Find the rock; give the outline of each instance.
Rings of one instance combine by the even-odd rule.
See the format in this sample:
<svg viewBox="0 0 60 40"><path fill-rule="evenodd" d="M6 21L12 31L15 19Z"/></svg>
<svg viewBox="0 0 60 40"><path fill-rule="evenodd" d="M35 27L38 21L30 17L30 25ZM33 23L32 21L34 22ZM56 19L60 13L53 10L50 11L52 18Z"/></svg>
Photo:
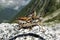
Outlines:
<svg viewBox="0 0 60 40"><path fill-rule="evenodd" d="M1 23L0 26L0 39L3 40L1 39L6 40L7 40L21 34L26 34L31 33L36 34L42 37L47 40L60 40L60 25L59 27L60 24L55 24L55 26L54 27L50 27L49 25L49 27L46 25L42 27L43 26L36 26L31 29L32 30L26 29L22 29L18 30L19 27L18 24L14 23L11 24L7 23ZM30 40L34 39L35 40L35 39L39 40L39 39L34 37L28 36L25 37L24 35L23 37L19 37L15 39L18 40L20 39L21 40L23 39L24 40L26 39L27 40L31 39Z"/></svg>

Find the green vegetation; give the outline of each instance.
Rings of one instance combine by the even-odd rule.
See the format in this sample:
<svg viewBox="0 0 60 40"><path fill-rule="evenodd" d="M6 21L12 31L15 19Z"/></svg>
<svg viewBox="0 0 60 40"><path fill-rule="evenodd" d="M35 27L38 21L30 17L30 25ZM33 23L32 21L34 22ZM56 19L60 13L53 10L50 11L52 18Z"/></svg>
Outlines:
<svg viewBox="0 0 60 40"><path fill-rule="evenodd" d="M60 2L58 3L57 4L56 0L50 0L50 1L46 9L45 8L45 13L44 17L51 14L55 11L60 8Z"/></svg>
<svg viewBox="0 0 60 40"><path fill-rule="evenodd" d="M13 20L16 20L16 18L18 18L18 17L26 16L32 13L34 10L40 10L40 9L42 6L40 5L40 0L37 0L35 1L35 0L32 0L27 6L24 7L13 19L13 20L10 21L13 22ZM40 5L40 6L39 6ZM38 11L37 12L38 12Z"/></svg>
<svg viewBox="0 0 60 40"><path fill-rule="evenodd" d="M31 2L27 5L19 12L16 14L18 15L16 15L9 20L9 22L13 22L14 21L15 22L18 17L27 16L33 12L35 10L37 13L37 15L42 15L40 16L44 17L48 16L49 18L49 15L53 14L55 11L59 9L60 9L60 0L59 2L55 2L58 0L31 0ZM45 22L50 22L56 20L60 20L60 14L56 16L51 19L46 20ZM0 5L0 10L1 12L4 8L3 9ZM53 16L54 16L55 15L53 15ZM51 17L51 16L50 15L50 17Z"/></svg>

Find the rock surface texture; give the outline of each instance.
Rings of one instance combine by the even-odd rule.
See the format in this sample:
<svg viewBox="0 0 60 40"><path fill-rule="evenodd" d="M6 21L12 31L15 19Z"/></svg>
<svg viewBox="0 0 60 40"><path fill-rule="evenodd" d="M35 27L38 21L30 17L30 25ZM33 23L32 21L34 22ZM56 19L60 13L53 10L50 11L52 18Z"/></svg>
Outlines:
<svg viewBox="0 0 60 40"><path fill-rule="evenodd" d="M36 26L31 29L32 30L26 29L22 29L18 30L19 27L18 24L14 23L13 24L5 23L1 23L0 26L0 40L8 40L12 39L16 36L18 35L31 33L36 34L42 37L46 40L60 40L60 23L56 24L53 24L53 26L49 25L48 27L48 25L40 26ZM29 36L25 35L26 36L22 35L24 36L18 37L14 40L40 40L40 39L32 36L27 35ZM43 39L41 39L41 40L42 40Z"/></svg>

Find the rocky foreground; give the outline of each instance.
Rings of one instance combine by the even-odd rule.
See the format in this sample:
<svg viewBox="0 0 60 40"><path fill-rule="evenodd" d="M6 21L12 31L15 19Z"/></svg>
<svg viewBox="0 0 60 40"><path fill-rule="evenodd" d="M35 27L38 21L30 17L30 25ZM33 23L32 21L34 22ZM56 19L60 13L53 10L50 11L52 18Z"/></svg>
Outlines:
<svg viewBox="0 0 60 40"><path fill-rule="evenodd" d="M33 27L31 30L27 29L22 29L18 30L19 27L18 24L14 23L11 24L7 23L1 23L0 26L0 40L8 40L13 38L18 35L31 33L36 34L42 37L46 40L60 40L60 23L56 24L51 25L53 26L49 25L47 25L39 26L41 25ZM18 37L14 40L40 40L40 39L35 37L29 36L24 36L22 37Z"/></svg>

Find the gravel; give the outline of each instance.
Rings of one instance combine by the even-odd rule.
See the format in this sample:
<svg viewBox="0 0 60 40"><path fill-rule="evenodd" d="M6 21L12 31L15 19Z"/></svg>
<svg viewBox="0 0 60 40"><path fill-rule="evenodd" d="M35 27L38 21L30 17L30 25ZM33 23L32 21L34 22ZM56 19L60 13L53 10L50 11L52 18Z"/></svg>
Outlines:
<svg viewBox="0 0 60 40"><path fill-rule="evenodd" d="M52 25L54 26L49 25L39 26L41 25L33 27L30 31L30 29L22 29L18 30L19 28L18 24L16 23L8 24L10 23L1 23L0 26L0 40L8 40L20 34L26 34L31 33L36 34L42 37L47 40L60 40L60 23L56 24ZM39 40L40 39L30 36L23 37L25 36L16 38L16 40L20 40L18 39L22 40L26 40L24 39L29 40L33 40L31 39L35 40Z"/></svg>

